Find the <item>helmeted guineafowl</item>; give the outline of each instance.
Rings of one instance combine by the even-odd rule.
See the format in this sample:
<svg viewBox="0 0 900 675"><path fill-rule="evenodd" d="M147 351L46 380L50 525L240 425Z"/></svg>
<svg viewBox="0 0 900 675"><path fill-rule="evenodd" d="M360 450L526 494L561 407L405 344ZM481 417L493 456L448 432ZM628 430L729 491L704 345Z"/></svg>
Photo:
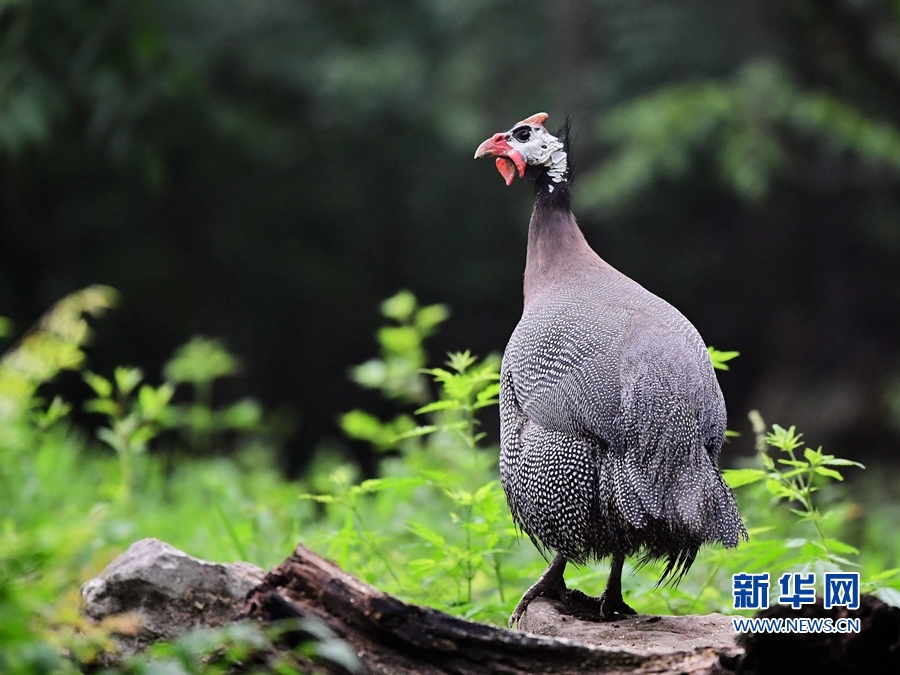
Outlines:
<svg viewBox="0 0 900 675"><path fill-rule="evenodd" d="M570 209L567 127L557 138L545 129L546 113L538 113L480 144L475 157L495 156L497 167L509 186L517 176L536 182L536 198L528 234L523 313L503 355L500 398L501 434L500 476L514 520L539 548L556 552L540 580L526 592L509 621L514 626L533 597L546 596L591 609L603 619L634 612L622 599L621 576L625 556L640 554L643 560L666 559L662 580L680 578L690 567L702 543L719 542L730 548L747 536L733 496L720 474L716 461L725 438L726 411L707 348L694 326L676 309L606 263L589 247ZM567 589L562 575L567 562L582 563L611 556L611 573L604 594L597 600Z"/></svg>

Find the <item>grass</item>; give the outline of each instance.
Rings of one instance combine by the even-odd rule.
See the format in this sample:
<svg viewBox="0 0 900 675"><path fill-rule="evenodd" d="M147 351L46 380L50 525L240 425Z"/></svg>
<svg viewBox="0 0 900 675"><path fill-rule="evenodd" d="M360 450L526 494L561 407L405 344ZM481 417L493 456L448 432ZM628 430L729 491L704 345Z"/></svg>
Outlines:
<svg viewBox="0 0 900 675"><path fill-rule="evenodd" d="M247 560L268 569L282 561L299 541L331 558L348 571L387 592L467 618L503 625L522 592L541 574L546 562L513 527L497 477L497 451L479 431L479 415L495 415L499 358L453 354L444 366L428 369L424 343L448 314L442 306L420 307L411 293L395 296L381 307L388 325L378 333L379 356L350 371L356 381L397 403L397 415L385 421L359 409L342 414L341 425L348 436L368 442L381 454L379 479L360 481L355 467L334 454L320 453L304 481L286 482L272 463L277 446L267 416L252 400L213 410L210 393L216 379L237 374L238 363L215 341L196 339L176 353L156 385L138 371L124 367L109 375L89 374L82 347L89 334L82 315L101 313L116 301L111 289L93 288L67 298L51 310L39 326L0 359L0 646L0 672L43 673L77 671L109 646L109 627L93 626L78 615L78 587L134 541L153 535L196 556L217 561ZM706 547L680 586L656 588L657 569L626 569L624 584L629 604L644 613L731 612L731 575L736 572L825 570L836 568L859 570L868 590L897 605L900 544L895 535L897 480L868 476L847 488L840 472L870 473L804 444L795 428L767 427L756 418L757 456L752 464L729 474L752 540L733 551ZM71 425L67 403L41 395L62 368L83 373L96 396L87 406L104 420L95 439ZM607 570L602 567L570 567L566 581L588 593L601 593ZM237 449L229 458L145 451L165 443L212 450L234 437ZM178 672L203 672L210 662L184 644L146 658L181 658ZM734 353L712 351L714 363L725 367ZM219 636L242 644L240 636Z"/></svg>

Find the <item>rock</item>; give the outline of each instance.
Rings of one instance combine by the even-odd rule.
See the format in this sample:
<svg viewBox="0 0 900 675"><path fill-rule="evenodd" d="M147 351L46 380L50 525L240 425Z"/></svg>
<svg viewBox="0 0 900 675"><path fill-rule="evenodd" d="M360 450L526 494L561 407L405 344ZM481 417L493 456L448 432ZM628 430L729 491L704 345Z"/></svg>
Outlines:
<svg viewBox="0 0 900 675"><path fill-rule="evenodd" d="M197 626L218 627L234 620L245 596L265 578L263 569L245 562L220 564L197 559L157 539L148 538L135 543L105 568L101 574L82 585L83 613L96 620L124 613L136 613L140 623L139 633L134 636L122 636L118 644L124 653L132 653L159 639L172 639Z"/></svg>
<svg viewBox="0 0 900 675"><path fill-rule="evenodd" d="M731 618L721 614L677 616L656 616L640 615L627 617L611 622L594 622L582 620L560 612L560 602L544 598L536 598L529 605L519 622L518 628L529 633L553 637L561 637L588 644L601 645L608 648L632 649L648 654L668 654L708 649L720 652L740 653Z"/></svg>

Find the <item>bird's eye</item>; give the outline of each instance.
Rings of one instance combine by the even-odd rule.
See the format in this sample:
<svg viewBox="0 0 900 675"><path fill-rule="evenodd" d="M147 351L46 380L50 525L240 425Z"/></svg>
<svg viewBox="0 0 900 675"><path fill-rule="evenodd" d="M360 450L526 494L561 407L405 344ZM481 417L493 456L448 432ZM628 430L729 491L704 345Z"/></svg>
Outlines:
<svg viewBox="0 0 900 675"><path fill-rule="evenodd" d="M526 127L522 127L513 131L512 135L514 139L520 142L526 142L531 139L532 133L530 129Z"/></svg>

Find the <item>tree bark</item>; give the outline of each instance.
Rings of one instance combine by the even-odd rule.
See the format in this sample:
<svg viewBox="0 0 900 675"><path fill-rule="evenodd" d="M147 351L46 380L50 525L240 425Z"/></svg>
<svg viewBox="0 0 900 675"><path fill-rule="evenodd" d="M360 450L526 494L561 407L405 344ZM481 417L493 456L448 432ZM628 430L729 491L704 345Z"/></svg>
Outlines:
<svg viewBox="0 0 900 675"><path fill-rule="evenodd" d="M645 651L632 648L598 646L566 639L542 637L471 622L428 608L409 604L383 593L341 570L337 565L300 545L284 563L270 572L263 583L251 592L244 609L244 615L268 621L295 616L313 616L324 622L341 637L353 644L368 673L390 675L435 675L452 673L458 675L520 674L581 675L585 673L628 674L641 673L695 675L723 675L731 672L724 664L736 664L741 652L737 647L687 647L683 650Z"/></svg>

